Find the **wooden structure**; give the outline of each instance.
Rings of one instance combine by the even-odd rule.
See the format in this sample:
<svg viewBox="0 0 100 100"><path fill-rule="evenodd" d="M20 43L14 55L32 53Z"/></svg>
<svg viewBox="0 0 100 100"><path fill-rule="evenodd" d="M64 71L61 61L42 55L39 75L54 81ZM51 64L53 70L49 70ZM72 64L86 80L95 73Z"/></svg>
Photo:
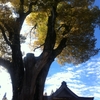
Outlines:
<svg viewBox="0 0 100 100"><path fill-rule="evenodd" d="M63 81L59 89L58 89L53 93L49 96L44 95L46 96L44 96L44 100L92 100L95 98L93 97L80 97L78 96L74 93L67 87L66 82Z"/></svg>

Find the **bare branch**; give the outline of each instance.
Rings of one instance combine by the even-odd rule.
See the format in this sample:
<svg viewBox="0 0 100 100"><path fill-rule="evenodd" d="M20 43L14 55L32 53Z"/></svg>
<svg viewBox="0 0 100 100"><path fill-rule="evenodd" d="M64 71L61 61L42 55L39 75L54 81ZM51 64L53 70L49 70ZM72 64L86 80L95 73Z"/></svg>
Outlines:
<svg viewBox="0 0 100 100"><path fill-rule="evenodd" d="M0 23L0 28L2 32L2 34L7 44L11 47L11 43L9 42L5 33L5 31L2 25Z"/></svg>
<svg viewBox="0 0 100 100"><path fill-rule="evenodd" d="M63 38L60 43L58 47L54 50L54 55L55 57L61 53L62 51L66 46L67 38Z"/></svg>
<svg viewBox="0 0 100 100"><path fill-rule="evenodd" d="M31 28L30 33L31 35L32 30L37 28L37 23Z"/></svg>
<svg viewBox="0 0 100 100"><path fill-rule="evenodd" d="M66 43L68 46L67 41L68 43L68 37L70 34L71 26L69 25L63 24L59 27L58 31L61 29L59 28L65 27L65 31L61 34L66 37L63 38L58 46L54 51L54 53L55 57L61 53L62 51L66 46ZM67 38L65 35L67 34Z"/></svg>
<svg viewBox="0 0 100 100"><path fill-rule="evenodd" d="M48 29L46 39L45 38L44 50L53 50L56 40L56 36L55 27L56 18L57 16L56 7L52 7L51 16L49 16L48 21Z"/></svg>
<svg viewBox="0 0 100 100"><path fill-rule="evenodd" d="M29 33L30 37L30 44L31 42L31 35L34 28L34 33L35 35L35 30L37 27L37 22L31 29ZM28 34L27 35L28 37Z"/></svg>
<svg viewBox="0 0 100 100"><path fill-rule="evenodd" d="M39 48L43 46L44 44L43 42L43 44L35 48L34 51Z"/></svg>

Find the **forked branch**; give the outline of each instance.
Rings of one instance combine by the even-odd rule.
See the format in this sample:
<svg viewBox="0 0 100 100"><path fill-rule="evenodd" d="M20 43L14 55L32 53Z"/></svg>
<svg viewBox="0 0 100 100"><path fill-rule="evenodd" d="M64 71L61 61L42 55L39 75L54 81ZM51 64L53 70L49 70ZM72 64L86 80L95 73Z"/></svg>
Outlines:
<svg viewBox="0 0 100 100"><path fill-rule="evenodd" d="M26 12L24 12L24 0L20 0L20 4L19 15L20 16L17 20L21 23L19 24L22 25L25 19L32 11L32 6L37 4L37 1L39 0L37 0L34 2L30 2L28 9L28 11Z"/></svg>

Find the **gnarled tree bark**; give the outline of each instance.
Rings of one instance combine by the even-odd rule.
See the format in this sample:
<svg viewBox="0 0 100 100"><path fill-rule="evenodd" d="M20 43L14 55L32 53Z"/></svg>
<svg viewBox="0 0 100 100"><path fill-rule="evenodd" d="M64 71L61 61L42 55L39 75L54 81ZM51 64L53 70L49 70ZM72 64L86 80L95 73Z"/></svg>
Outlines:
<svg viewBox="0 0 100 100"><path fill-rule="evenodd" d="M8 41L3 30L2 31L4 35L4 37L7 43L10 43L10 46L12 50L12 62L7 61L0 58L0 63L2 60L2 62L6 62L5 65L2 63L5 67L7 64L9 65L7 69L8 69L11 77L13 89L13 95L12 100L43 100L43 93L45 81L49 70L50 66L54 60L55 58L63 49L65 47L66 39L62 40L60 45L55 49L54 48L56 40L55 24L57 15L56 10L56 6L54 7L53 5L52 9L51 14L48 19L48 29L46 39L45 38L44 48L42 53L39 57L35 57L34 54L30 53L28 53L24 59L23 61L20 47L20 38L19 34L21 29L22 24L24 20L27 15L28 14L26 14L22 12L20 14L20 18L19 18L16 20L18 25L18 29L14 29L13 32L14 32L12 36L11 43ZM9 34L11 32L9 28L8 30ZM23 7L20 8L23 9ZM61 45L64 44L64 46ZM7 28L6 26L5 28ZM30 9L29 10L30 12Z"/></svg>

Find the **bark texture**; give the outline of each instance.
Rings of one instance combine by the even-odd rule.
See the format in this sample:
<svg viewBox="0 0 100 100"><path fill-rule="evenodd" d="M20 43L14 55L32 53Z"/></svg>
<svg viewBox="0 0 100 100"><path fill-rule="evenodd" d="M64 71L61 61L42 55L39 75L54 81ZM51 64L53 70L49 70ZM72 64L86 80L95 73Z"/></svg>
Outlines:
<svg viewBox="0 0 100 100"><path fill-rule="evenodd" d="M9 40L6 38L5 31L2 26L0 26L2 33L7 44L11 47L12 53L12 60L11 62L7 60L0 58L0 65L2 65L7 68L10 74L12 82L13 91L13 95L12 100L43 100L43 94L45 81L49 70L50 66L54 60L54 59L57 55L61 53L62 50L65 46L66 40L62 40L61 42L55 50L54 48L56 40L55 24L56 20L57 13L56 12L56 8L57 6L53 7L55 6L52 7L51 14L48 18L48 28L47 35L46 37L43 51L39 57L35 57L34 54L30 53L28 53L24 59L22 59L22 55L20 45L20 33L21 27L24 21L24 20L31 10L31 6L33 5L30 5L30 8L28 12L26 13L20 12L20 16L16 21L16 25L18 25L14 28L13 29L13 33L11 30L6 24L5 27L8 31L11 36L11 37ZM21 9L23 9L23 7L22 5ZM64 46L61 45L63 44ZM22 4L23 6L23 2Z"/></svg>

